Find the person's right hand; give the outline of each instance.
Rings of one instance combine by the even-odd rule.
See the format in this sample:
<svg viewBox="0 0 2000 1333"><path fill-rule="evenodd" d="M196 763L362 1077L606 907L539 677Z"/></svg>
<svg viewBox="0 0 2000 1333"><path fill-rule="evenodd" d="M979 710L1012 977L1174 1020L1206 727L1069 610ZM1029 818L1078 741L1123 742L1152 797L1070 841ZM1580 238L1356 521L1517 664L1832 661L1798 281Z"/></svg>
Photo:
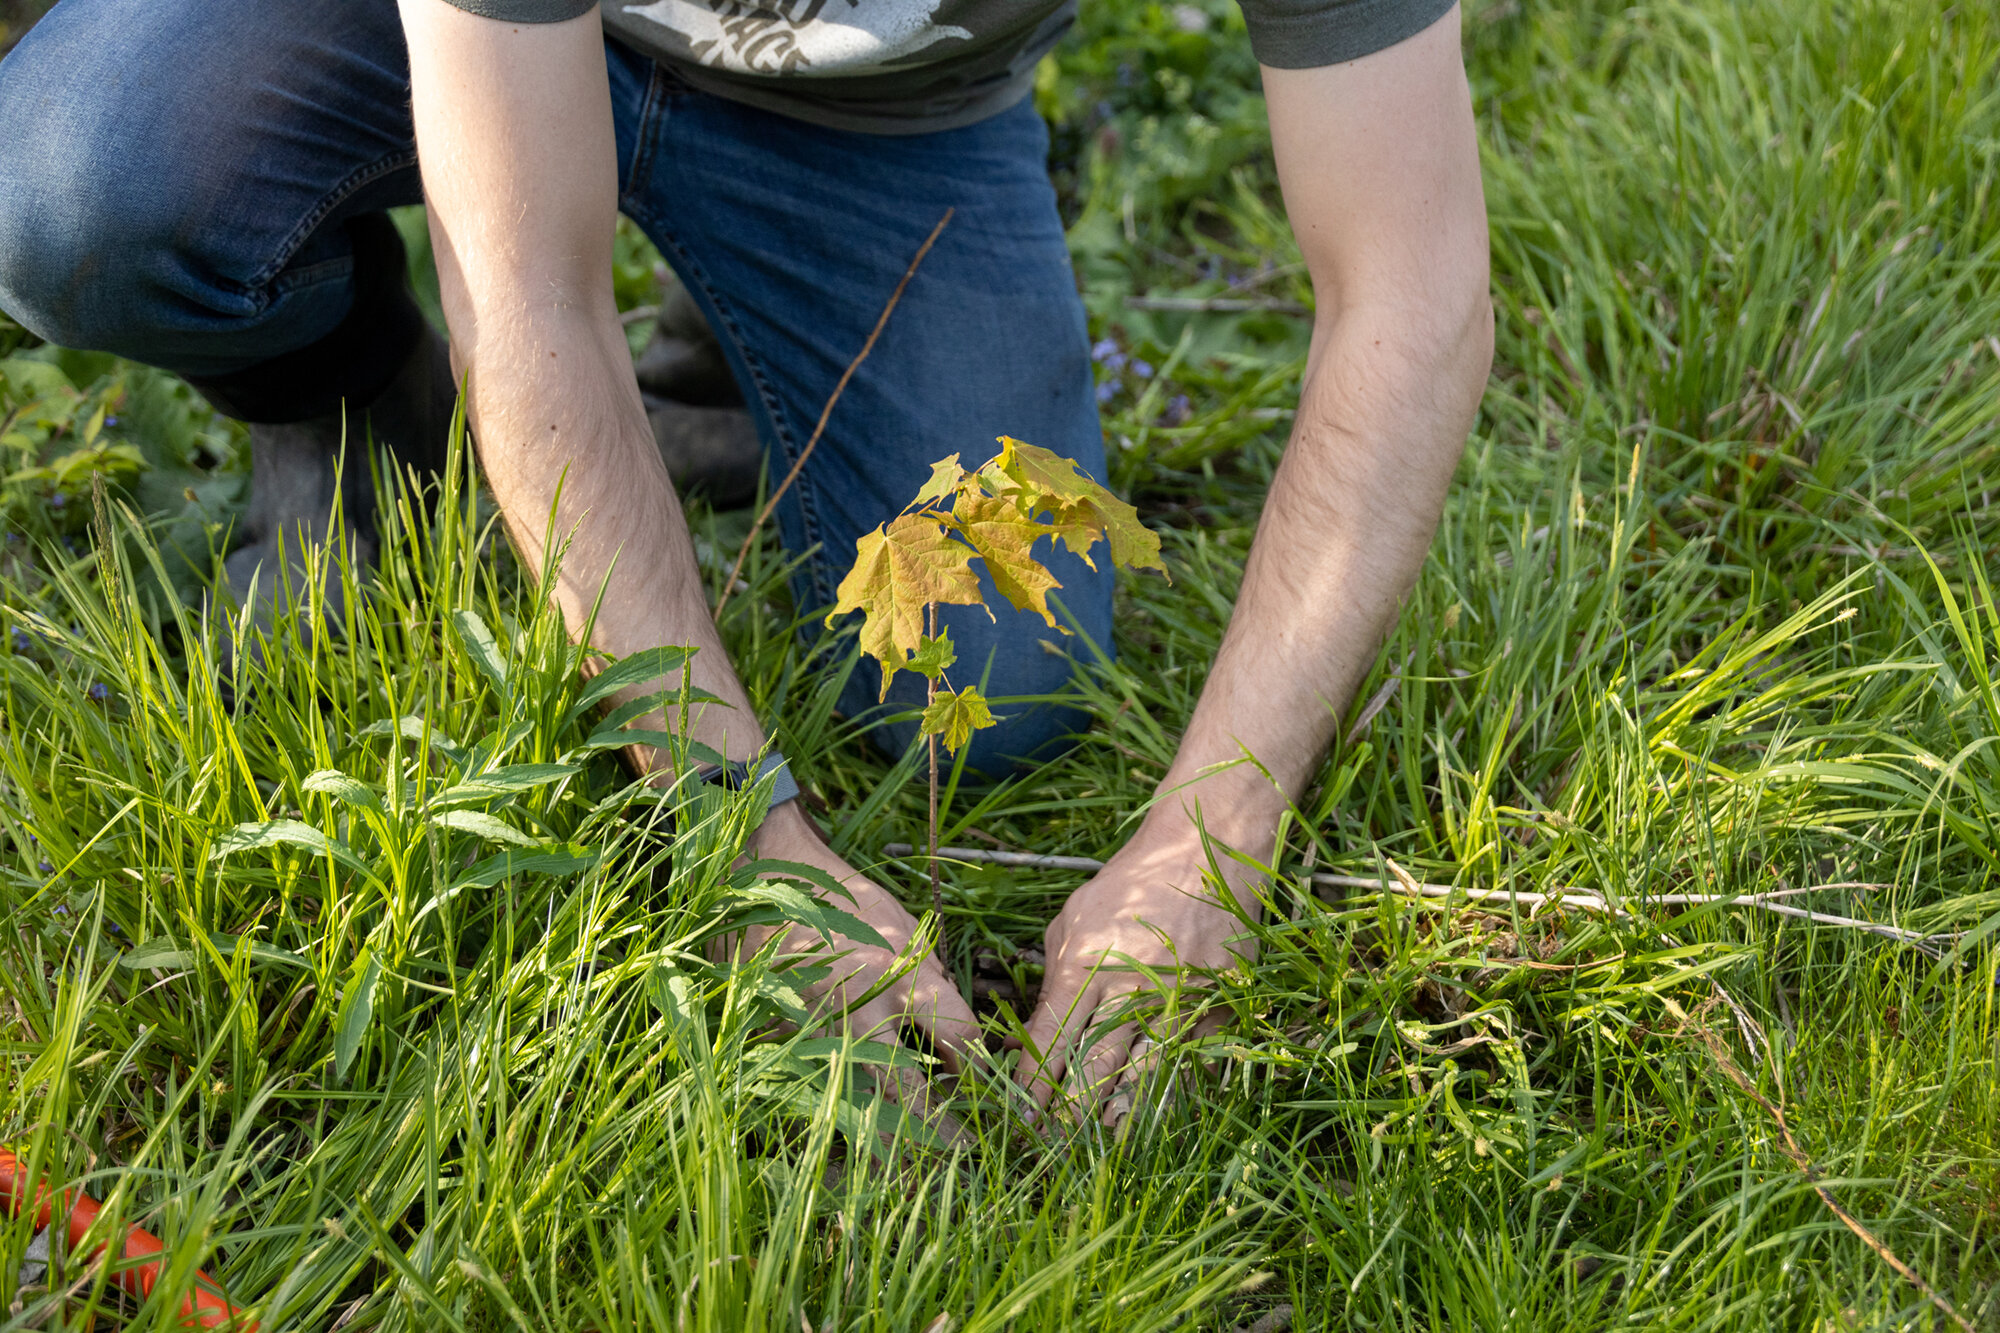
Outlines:
<svg viewBox="0 0 2000 1333"><path fill-rule="evenodd" d="M827 846L795 801L774 808L755 837L751 852L758 857L802 863L825 872L853 894L853 903L836 898L829 903L871 925L889 945L887 949L835 936L831 975L809 989L808 998L845 1007L896 968L918 930L918 923L893 895L852 868ZM979 1054L978 1027L971 1011L932 950L927 949L919 961L883 991L846 1014L845 1028L856 1039L900 1046L899 1030L907 1023L925 1032L945 1069L954 1075ZM877 1072L884 1093L948 1135L953 1127L937 1121L928 1080L910 1068ZM827 952L826 940L814 929L791 926L783 947L787 953ZM765 928L745 941L749 948L761 947L777 928Z"/></svg>

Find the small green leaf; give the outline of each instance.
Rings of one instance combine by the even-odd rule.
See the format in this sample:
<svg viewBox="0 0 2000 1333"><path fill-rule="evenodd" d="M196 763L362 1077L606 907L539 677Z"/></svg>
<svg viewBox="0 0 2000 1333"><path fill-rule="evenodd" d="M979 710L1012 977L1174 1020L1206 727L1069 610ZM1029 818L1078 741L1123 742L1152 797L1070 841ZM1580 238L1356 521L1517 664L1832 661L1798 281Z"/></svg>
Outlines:
<svg viewBox="0 0 2000 1333"><path fill-rule="evenodd" d="M958 691L940 691L926 709L921 719L920 730L922 734L939 736L954 755L968 742L975 731L995 726L996 722L985 698L976 687L970 686Z"/></svg>
<svg viewBox="0 0 2000 1333"><path fill-rule="evenodd" d="M956 494L967 475L959 461L960 455L956 453L934 464L931 478L920 488L910 506L919 509Z"/></svg>
<svg viewBox="0 0 2000 1333"><path fill-rule="evenodd" d="M498 693L505 697L508 673L506 662L489 627L477 613L468 609L461 609L452 613L451 619L458 633L460 644L474 665Z"/></svg>
<svg viewBox="0 0 2000 1333"><path fill-rule="evenodd" d="M312 793L327 795L346 804L379 813L382 808L380 799L374 791L356 779L337 770L323 769L308 775L301 783L302 790Z"/></svg>
<svg viewBox="0 0 2000 1333"><path fill-rule="evenodd" d="M947 634L941 633L937 637L924 637L908 663L908 668L927 679L935 680L941 678L944 672L956 662L956 656Z"/></svg>
<svg viewBox="0 0 2000 1333"><path fill-rule="evenodd" d="M492 815L474 811L450 810L433 816L431 822L438 827L469 833L479 837L524 847L539 847L541 843L510 824Z"/></svg>
<svg viewBox="0 0 2000 1333"><path fill-rule="evenodd" d="M380 962L370 949L365 949L355 965L363 970L358 982L351 983L341 1003L336 1019L335 1052L335 1080L343 1083L348 1070L359 1049L373 1015L375 990L381 974Z"/></svg>

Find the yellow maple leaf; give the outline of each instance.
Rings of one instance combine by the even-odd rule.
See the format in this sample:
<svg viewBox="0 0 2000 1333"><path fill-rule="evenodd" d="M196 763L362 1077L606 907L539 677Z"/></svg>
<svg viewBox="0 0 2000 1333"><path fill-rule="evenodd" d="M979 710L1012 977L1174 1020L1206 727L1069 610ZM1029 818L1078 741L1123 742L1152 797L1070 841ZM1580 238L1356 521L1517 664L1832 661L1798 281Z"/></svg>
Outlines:
<svg viewBox="0 0 2000 1333"><path fill-rule="evenodd" d="M882 663L882 697L886 697L890 681L924 639L924 611L927 603L980 604L979 582L971 567L972 549L951 538L934 517L908 513L858 540L855 565L837 588L837 603L828 615L828 623L849 612L860 611L864 616L859 647Z"/></svg>
<svg viewBox="0 0 2000 1333"><path fill-rule="evenodd" d="M1082 473L1076 461L1012 437L1001 436L1002 453L980 473L982 479L1029 512L1050 512L1054 531L1069 549L1090 563L1087 551L1100 531L1108 541L1113 565L1135 570L1149 568L1165 573L1158 536L1142 524L1134 508Z"/></svg>
<svg viewBox="0 0 2000 1333"><path fill-rule="evenodd" d="M969 740L973 732L996 725L986 699L975 687L970 686L958 691L940 691L924 712L921 723L922 734L939 736L954 756Z"/></svg>
<svg viewBox="0 0 2000 1333"><path fill-rule="evenodd" d="M985 495L960 496L953 509L955 527L984 561L997 589L1018 610L1032 610L1042 616L1048 625L1065 633L1047 606L1047 593L1062 586L1052 573L1031 555L1034 540L1055 530L1035 520L1010 501Z"/></svg>

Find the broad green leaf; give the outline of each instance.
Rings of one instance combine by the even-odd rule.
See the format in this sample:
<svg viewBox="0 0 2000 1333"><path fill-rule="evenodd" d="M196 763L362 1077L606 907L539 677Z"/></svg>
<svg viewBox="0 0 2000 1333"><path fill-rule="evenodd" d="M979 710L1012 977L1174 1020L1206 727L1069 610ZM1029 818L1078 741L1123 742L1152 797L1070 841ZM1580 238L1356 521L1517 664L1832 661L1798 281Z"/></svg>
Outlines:
<svg viewBox="0 0 2000 1333"><path fill-rule="evenodd" d="M596 864L599 854L573 844L544 845L546 850L513 850L502 852L479 862L457 877L449 886L426 901L413 918L416 922L447 904L465 890L475 888L490 888L511 876L535 873L562 876L585 870Z"/></svg>
<svg viewBox="0 0 2000 1333"><path fill-rule="evenodd" d="M345 844L304 823L290 819L238 824L219 837L210 859L216 859L239 852L284 845L296 846L328 856L358 872L373 876L368 866Z"/></svg>
<svg viewBox="0 0 2000 1333"><path fill-rule="evenodd" d="M815 929L831 943L835 935L845 936L849 940L885 949L890 946L873 927L852 914L831 905L821 895L837 896L853 901L851 892L821 869L800 863L776 860L758 860L739 869L733 882L740 898L773 906L783 918ZM802 881L818 891L818 895L808 893L792 880Z"/></svg>
<svg viewBox="0 0 2000 1333"><path fill-rule="evenodd" d="M579 695L570 712L572 719L622 689L669 677L677 681L685 664L697 650L692 647L668 645L646 649L618 660L593 677Z"/></svg>
<svg viewBox="0 0 2000 1333"><path fill-rule="evenodd" d="M597 863L600 854L574 845L559 845L542 851L525 850L501 852L478 863L457 877L450 892L466 888L489 888L512 876L527 874L565 876L589 869Z"/></svg>
<svg viewBox="0 0 2000 1333"><path fill-rule="evenodd" d="M936 680L956 662L956 656L947 634L941 633L935 637L924 637L908 663L908 669L928 679Z"/></svg>
<svg viewBox="0 0 2000 1333"><path fill-rule="evenodd" d="M128 951L118 959L118 966L133 970L169 970L192 966L197 958L197 950L180 946L163 937ZM247 948L252 961L309 970L312 965L297 954L252 940ZM240 936L212 932L208 938L215 949L225 955L233 955L239 946Z"/></svg>
<svg viewBox="0 0 2000 1333"><path fill-rule="evenodd" d="M380 813L382 808L380 799L374 791L356 779L337 770L323 769L308 775L300 785L305 792L328 795L346 804Z"/></svg>
<svg viewBox="0 0 2000 1333"><path fill-rule="evenodd" d="M908 513L858 540L855 564L837 590L837 603L826 619L829 625L848 612L859 611L864 615L859 647L882 663L882 697L886 698L889 682L924 638L925 607L931 603L977 605L981 600L978 580L971 568L972 550L949 536L934 517Z"/></svg>
<svg viewBox="0 0 2000 1333"><path fill-rule="evenodd" d="M827 1060L842 1058L851 1063L903 1068L924 1069L929 1062L923 1057L906 1047L890 1045L880 1042L839 1037L798 1038L785 1046L787 1054L806 1060Z"/></svg>
<svg viewBox="0 0 2000 1333"><path fill-rule="evenodd" d="M373 1015L375 990L381 974L380 962L370 949L364 949L362 958L356 960L359 967L366 961L358 981L351 981L336 1018L335 1051L335 1082L344 1082L348 1070L359 1049Z"/></svg>
<svg viewBox="0 0 2000 1333"><path fill-rule="evenodd" d="M384 719L361 728L357 735L368 736L399 734L406 739L420 743L427 743L454 764L463 764L466 760L466 753L450 736L430 726L425 719L413 716L405 716L394 720Z"/></svg>
<svg viewBox="0 0 2000 1333"><path fill-rule="evenodd" d="M1047 594L1062 585L1031 553L1036 539L1055 530L1007 500L986 496L961 497L954 508L954 526L981 557L999 592L1018 610L1033 610L1051 627L1064 631L1047 606Z"/></svg>
<svg viewBox="0 0 2000 1333"><path fill-rule="evenodd" d="M512 765L474 776L444 789L431 803L437 808L465 802L513 795L561 780L579 771L575 765L538 763Z"/></svg>
<svg viewBox="0 0 2000 1333"><path fill-rule="evenodd" d="M955 494L968 475L960 464L960 455L955 453L933 465L932 476L919 490L911 503L911 508L919 509Z"/></svg>
<svg viewBox="0 0 2000 1333"><path fill-rule="evenodd" d="M451 810L433 816L430 822L439 827L469 833L479 837L524 847L538 847L542 843L512 825L494 816L480 812L463 810Z"/></svg>
<svg viewBox="0 0 2000 1333"><path fill-rule="evenodd" d="M491 630L477 613L468 609L461 609L452 613L451 619L458 633L460 644L474 665L501 696L506 697L507 666Z"/></svg>
<svg viewBox="0 0 2000 1333"><path fill-rule="evenodd" d="M854 915L828 905L788 881L773 879L759 879L739 889L735 895L739 901L764 904L773 908L781 919L813 930L832 947L840 947L843 940L885 948L889 947L878 932Z"/></svg>
<svg viewBox="0 0 2000 1333"><path fill-rule="evenodd" d="M954 755L968 742L975 731L994 726L995 720L984 696L972 685L958 691L940 691L923 713L920 728L922 734L939 736Z"/></svg>

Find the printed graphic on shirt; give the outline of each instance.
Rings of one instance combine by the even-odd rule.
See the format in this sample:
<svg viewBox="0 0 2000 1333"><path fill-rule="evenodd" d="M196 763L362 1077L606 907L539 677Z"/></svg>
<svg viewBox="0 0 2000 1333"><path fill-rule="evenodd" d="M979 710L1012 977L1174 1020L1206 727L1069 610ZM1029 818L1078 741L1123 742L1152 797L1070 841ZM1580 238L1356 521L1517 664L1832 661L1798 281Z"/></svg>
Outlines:
<svg viewBox="0 0 2000 1333"><path fill-rule="evenodd" d="M972 38L966 28L932 23L940 0L713 0L655 0L622 5L624 14L653 21L684 36L698 63L739 73L762 75L839 75L893 65L940 40Z"/></svg>

